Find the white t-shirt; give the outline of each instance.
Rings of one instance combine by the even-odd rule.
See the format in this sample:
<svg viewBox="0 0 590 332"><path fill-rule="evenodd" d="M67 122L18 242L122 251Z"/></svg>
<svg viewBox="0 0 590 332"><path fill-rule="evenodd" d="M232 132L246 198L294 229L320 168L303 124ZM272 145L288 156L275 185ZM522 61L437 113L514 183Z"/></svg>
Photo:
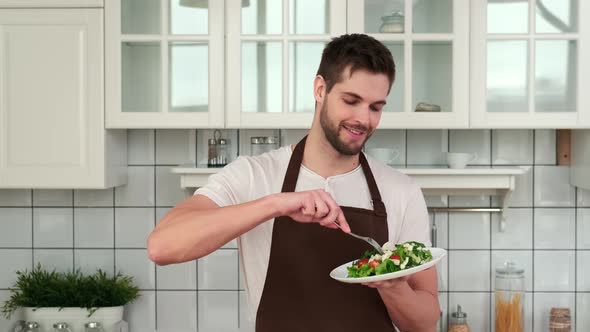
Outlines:
<svg viewBox="0 0 590 332"><path fill-rule="evenodd" d="M241 156L218 173L210 176L207 185L198 189L195 193L206 196L221 207L248 202L281 191L282 186L292 151L290 145L258 156ZM367 155L368 162L378 187L387 212L389 242L398 243L413 240L430 246L429 219L425 202L420 188L412 179L379 161ZM274 218L260 224L237 239L240 258L240 268L250 309L250 318L254 321L264 286L270 253ZM321 176L302 165L300 171L295 191L322 189L330 193L339 205L368 209L372 210L370 192L362 169L360 165L352 171L327 178Z"/></svg>

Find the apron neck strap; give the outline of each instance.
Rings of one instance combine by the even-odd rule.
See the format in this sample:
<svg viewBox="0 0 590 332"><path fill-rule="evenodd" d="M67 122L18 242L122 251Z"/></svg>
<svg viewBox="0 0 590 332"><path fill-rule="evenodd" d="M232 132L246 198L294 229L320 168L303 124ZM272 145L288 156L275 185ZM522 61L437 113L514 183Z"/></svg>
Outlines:
<svg viewBox="0 0 590 332"><path fill-rule="evenodd" d="M306 135L295 147L291 156L283 184L281 192L294 192L295 190L301 165L302 163L307 135ZM364 153L359 153L359 161L363 170L370 192L375 214L381 216L386 216L386 210L381 198L377 185L372 172L364 155Z"/></svg>

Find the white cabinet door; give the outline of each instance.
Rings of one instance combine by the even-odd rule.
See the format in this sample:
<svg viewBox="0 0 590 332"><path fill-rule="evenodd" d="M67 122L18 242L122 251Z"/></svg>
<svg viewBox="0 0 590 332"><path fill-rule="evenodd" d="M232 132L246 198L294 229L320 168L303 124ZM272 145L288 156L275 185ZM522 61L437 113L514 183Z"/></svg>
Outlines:
<svg viewBox="0 0 590 332"><path fill-rule="evenodd" d="M103 14L102 9L1 9L0 14L0 188L103 188L126 182L125 153L125 131L104 131L103 70Z"/></svg>
<svg viewBox="0 0 590 332"><path fill-rule="evenodd" d="M106 22L106 128L222 128L224 124L224 0L105 0Z"/></svg>
<svg viewBox="0 0 590 332"><path fill-rule="evenodd" d="M324 46L331 38L346 33L346 2L341 0L227 0L227 88L226 92L227 110L226 128L309 128L312 122L314 110L313 82L319 65Z"/></svg>
<svg viewBox="0 0 590 332"><path fill-rule="evenodd" d="M467 128L469 124L468 97L469 83L469 0L348 0L348 33L367 33L382 42L390 49L396 64L396 78L384 109L379 128Z"/></svg>
<svg viewBox="0 0 590 332"><path fill-rule="evenodd" d="M512 1L490 0L472 0L471 57L471 127L480 128L590 128L590 95L584 91L590 84L590 22L587 17L590 12L590 2L574 0L530 0Z"/></svg>

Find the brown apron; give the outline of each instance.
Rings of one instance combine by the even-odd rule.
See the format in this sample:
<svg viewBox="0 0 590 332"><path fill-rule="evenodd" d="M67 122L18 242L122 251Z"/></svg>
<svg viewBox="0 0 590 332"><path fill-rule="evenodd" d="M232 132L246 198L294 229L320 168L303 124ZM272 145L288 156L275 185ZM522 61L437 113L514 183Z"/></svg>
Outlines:
<svg viewBox="0 0 590 332"><path fill-rule="evenodd" d="M375 332L394 331L393 325L382 300L376 289L357 284L345 284L332 279L329 275L332 269L346 262L358 259L366 250L373 249L369 245L340 231L323 227L316 223L308 224L296 222L288 217L277 217L274 222L269 263L263 291L256 319L256 332L293 332L326 331L349 332L370 331ZM341 207L351 228L355 233L371 237L381 244L388 240L387 214L374 178L366 159L361 152L359 158L371 195L374 211L352 207ZM296 186L305 146L306 137L296 145L291 157L281 192L294 192Z"/></svg>

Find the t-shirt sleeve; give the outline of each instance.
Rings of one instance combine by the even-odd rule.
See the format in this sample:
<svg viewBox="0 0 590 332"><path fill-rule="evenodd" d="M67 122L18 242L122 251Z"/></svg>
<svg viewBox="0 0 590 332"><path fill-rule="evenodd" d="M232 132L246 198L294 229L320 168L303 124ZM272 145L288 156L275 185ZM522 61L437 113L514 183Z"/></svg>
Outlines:
<svg viewBox="0 0 590 332"><path fill-rule="evenodd" d="M204 195L221 207L243 203L249 201L250 190L251 186L250 184L252 177L252 167L248 158L240 155L236 160L229 164L217 173L210 176L206 185L197 189L193 195Z"/></svg>
<svg viewBox="0 0 590 332"><path fill-rule="evenodd" d="M431 247L430 232L430 226L429 217L425 201L421 190L419 186L415 185L409 201L405 211L399 239L399 243L410 241L415 241L423 243L428 247Z"/></svg>

